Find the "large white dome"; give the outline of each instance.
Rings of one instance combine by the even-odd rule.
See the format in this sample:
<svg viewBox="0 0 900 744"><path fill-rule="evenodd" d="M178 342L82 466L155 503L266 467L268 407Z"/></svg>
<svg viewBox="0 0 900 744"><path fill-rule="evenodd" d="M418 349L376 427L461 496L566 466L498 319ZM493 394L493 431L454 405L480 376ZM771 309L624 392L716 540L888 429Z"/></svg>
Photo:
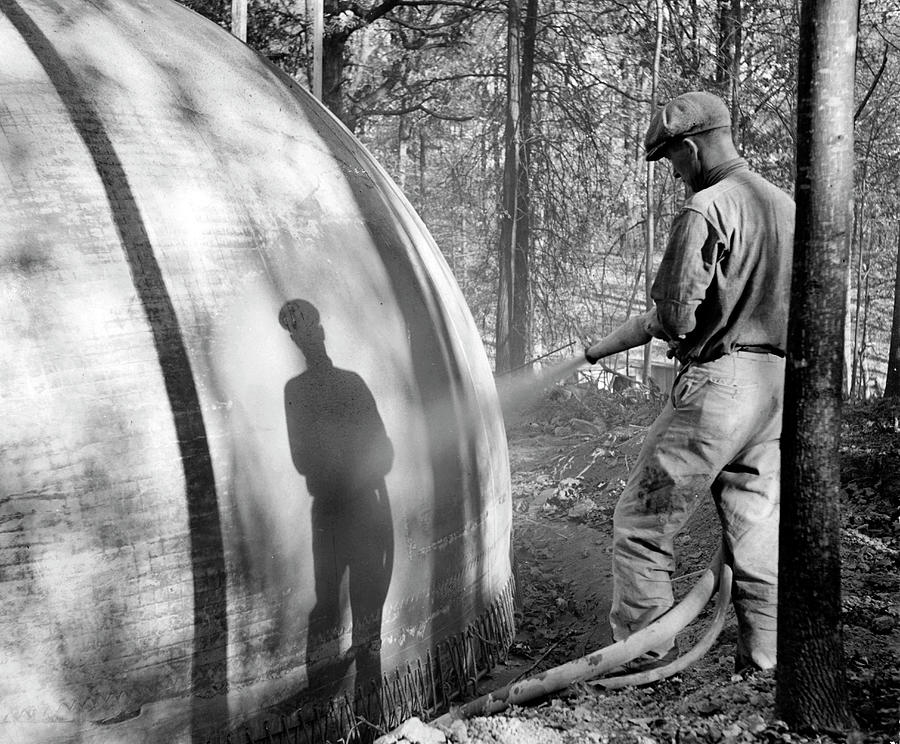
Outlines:
<svg viewBox="0 0 900 744"><path fill-rule="evenodd" d="M264 718L302 738L336 737L360 716L392 726L399 710L439 704L510 640L512 630L509 473L504 432L488 362L460 292L421 221L370 155L330 114L288 78L215 25L168 0L0 0L0 587L0 740L7 742L203 742L245 728L258 737Z"/></svg>

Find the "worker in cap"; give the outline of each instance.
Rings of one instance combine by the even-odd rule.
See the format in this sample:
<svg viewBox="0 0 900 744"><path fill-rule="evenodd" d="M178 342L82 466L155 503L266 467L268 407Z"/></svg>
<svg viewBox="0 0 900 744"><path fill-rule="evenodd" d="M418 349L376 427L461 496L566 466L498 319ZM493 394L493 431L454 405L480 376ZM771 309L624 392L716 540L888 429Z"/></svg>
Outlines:
<svg viewBox="0 0 900 744"><path fill-rule="evenodd" d="M687 198L672 224L665 251L652 286L653 307L633 328L633 346L647 342L653 336L664 339L681 365L666 405L650 429L614 513L613 558L614 587L610 619L614 639L621 640L655 620L673 605L671 578L675 565L674 542L705 494L711 494L721 520L726 557L734 569L733 599L738 625L735 671L773 668L776 663L776 628L781 416L794 223L794 200L752 170L733 145L729 110L718 96L698 91L677 96L653 113L645 138L646 160L668 159L675 177L685 182ZM661 666L675 654L674 639L667 639L626 667L625 673ZM602 341L586 349L585 357L592 363L609 351Z"/></svg>

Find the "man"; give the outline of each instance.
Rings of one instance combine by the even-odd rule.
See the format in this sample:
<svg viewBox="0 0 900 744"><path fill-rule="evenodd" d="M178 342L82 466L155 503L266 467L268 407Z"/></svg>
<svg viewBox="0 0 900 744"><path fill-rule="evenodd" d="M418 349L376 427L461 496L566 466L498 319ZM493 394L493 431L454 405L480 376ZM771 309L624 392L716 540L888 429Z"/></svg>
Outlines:
<svg viewBox="0 0 900 744"><path fill-rule="evenodd" d="M733 599L738 622L736 670L773 668L776 663L776 627L781 415L795 208L791 198L751 170L739 156L732 141L730 115L722 99L706 92L690 92L677 97L654 113L645 138L646 160L669 159L676 178L683 179L689 196L672 226L667 246L651 291L656 307L638 322L646 341L649 334L666 340L682 365L665 409L653 424L614 513L613 562L614 589L610 619L615 640L621 640L655 620L674 604L670 580L674 567L674 540L697 506L701 494L710 489L721 520L726 551L734 569ZM633 672L665 664L675 651L673 638L632 663L626 671ZM584 352L591 363L609 352L602 340Z"/></svg>

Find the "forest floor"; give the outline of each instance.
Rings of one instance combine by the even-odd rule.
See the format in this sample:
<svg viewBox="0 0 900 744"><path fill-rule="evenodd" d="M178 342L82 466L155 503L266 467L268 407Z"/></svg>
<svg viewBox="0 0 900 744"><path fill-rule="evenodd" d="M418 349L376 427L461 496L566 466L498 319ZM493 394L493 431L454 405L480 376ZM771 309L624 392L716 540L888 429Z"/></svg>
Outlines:
<svg viewBox="0 0 900 744"><path fill-rule="evenodd" d="M733 674L736 628L732 610L716 643L704 657L683 672L649 686L608 691L584 683L534 705L514 707L494 716L455 722L449 730L411 724L394 741L421 744L444 741L465 744L653 744L658 743L707 744L837 742L898 744L900 735L900 405L879 402L845 407L842 437L842 601L849 698L859 730L847 735L791 731L775 714L775 673ZM530 676L612 643L606 622L611 593L610 556L612 510L648 427L664 400L632 389L618 395L575 384L556 387L508 424L514 503L514 539L519 589L516 638L507 660L480 682L480 693L494 690L515 679ZM677 540L678 562L674 585L679 597L688 591L708 564L721 536L712 500L706 500ZM712 610L707 610L676 639L682 653L691 647L705 629Z"/></svg>

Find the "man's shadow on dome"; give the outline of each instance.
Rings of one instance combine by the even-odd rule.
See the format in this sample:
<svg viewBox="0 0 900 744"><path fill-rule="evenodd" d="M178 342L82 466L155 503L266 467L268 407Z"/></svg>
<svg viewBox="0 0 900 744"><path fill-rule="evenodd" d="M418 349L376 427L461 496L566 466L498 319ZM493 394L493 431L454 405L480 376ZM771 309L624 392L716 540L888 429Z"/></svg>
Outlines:
<svg viewBox="0 0 900 744"><path fill-rule="evenodd" d="M283 395L290 449L295 469L306 478L307 490L312 498L311 517L316 602L309 615L306 661L309 684L303 700L324 701L348 689L343 681L355 661L354 687L364 691L362 703L381 688L381 628L383 607L391 580L394 547L392 520L385 479L393 463L394 451L370 389L358 374L334 366L326 351L324 330L317 309L305 300L290 300L281 309L278 319L306 358L306 370L288 381ZM346 633L343 613L345 576L352 626L351 648L340 650Z"/></svg>

